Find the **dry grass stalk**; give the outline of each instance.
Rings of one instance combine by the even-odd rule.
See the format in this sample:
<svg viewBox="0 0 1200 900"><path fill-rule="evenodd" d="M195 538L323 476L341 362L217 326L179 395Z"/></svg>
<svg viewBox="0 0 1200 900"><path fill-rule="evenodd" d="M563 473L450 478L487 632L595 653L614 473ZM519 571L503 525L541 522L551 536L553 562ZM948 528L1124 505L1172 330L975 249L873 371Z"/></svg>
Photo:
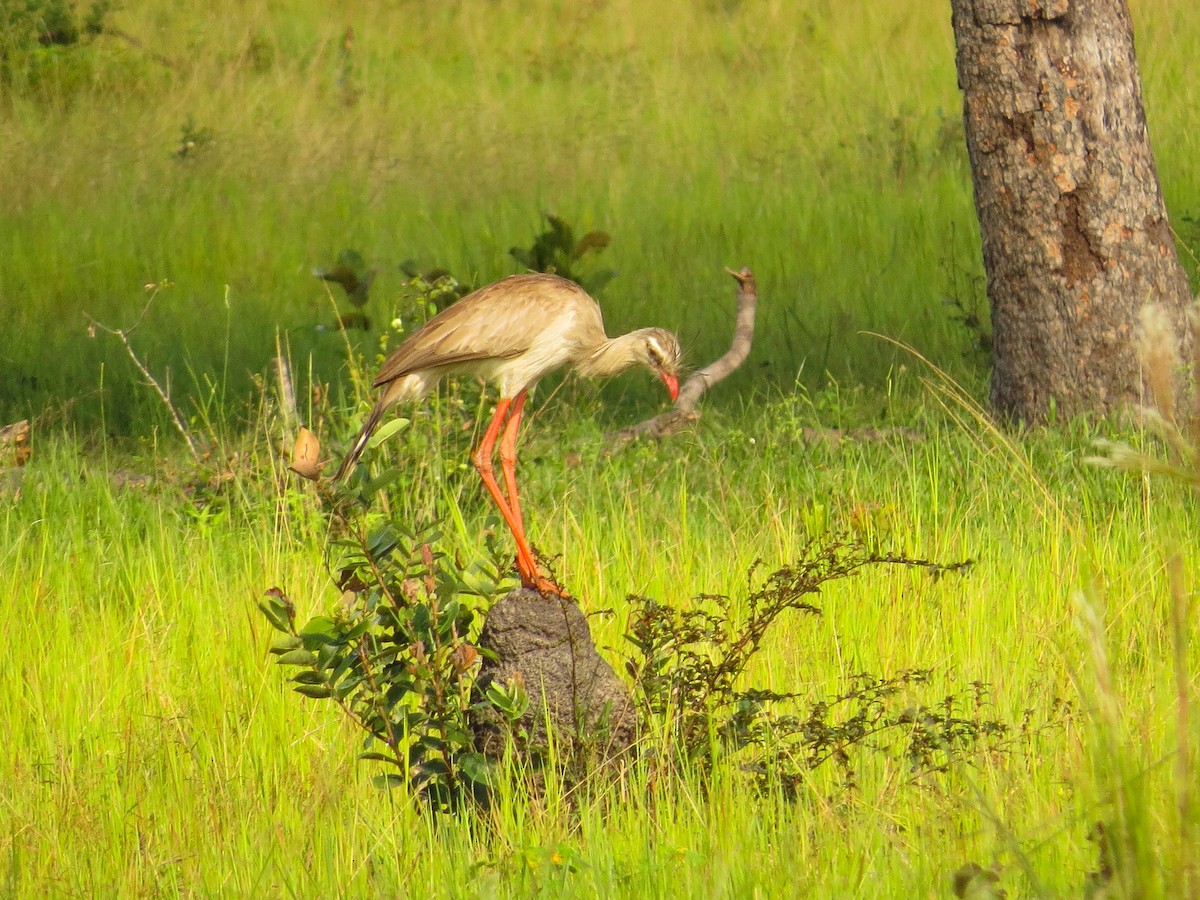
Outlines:
<svg viewBox="0 0 1200 900"><path fill-rule="evenodd" d="M1165 475L1200 488L1200 353L1197 340L1200 335L1200 308L1194 306L1188 313L1189 335L1178 334L1166 309L1160 304L1149 304L1142 310L1138 347L1150 403L1136 409L1140 423L1165 443L1169 449L1165 458L1132 447L1125 443L1102 440L1094 442L1103 455L1087 458L1092 464L1147 474ZM1180 351L1181 338L1192 347L1192 357L1185 368ZM1187 381L1183 391L1179 390L1181 378Z"/></svg>

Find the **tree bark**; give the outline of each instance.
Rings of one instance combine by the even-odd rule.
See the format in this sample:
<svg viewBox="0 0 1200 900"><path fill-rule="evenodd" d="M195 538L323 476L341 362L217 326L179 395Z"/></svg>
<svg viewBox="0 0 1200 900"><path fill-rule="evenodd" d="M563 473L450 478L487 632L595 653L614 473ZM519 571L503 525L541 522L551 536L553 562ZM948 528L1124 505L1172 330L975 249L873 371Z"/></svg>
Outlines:
<svg viewBox="0 0 1200 900"><path fill-rule="evenodd" d="M964 120L992 314L995 353L990 397L994 409L1004 417L1035 422L1092 412L1105 413L1140 397L1140 374L1133 332L1139 311L1148 301L1166 304L1182 336L1184 311L1191 298L1186 275L1179 263L1148 139L1129 13L1125 0L951 0L959 83L964 99Z"/></svg>

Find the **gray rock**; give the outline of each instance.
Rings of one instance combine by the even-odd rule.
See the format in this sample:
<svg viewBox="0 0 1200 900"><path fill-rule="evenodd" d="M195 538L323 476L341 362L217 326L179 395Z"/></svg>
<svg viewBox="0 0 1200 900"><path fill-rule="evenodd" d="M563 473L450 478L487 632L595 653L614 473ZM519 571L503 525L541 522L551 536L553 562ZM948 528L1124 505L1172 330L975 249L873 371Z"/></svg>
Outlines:
<svg viewBox="0 0 1200 900"><path fill-rule="evenodd" d="M637 721L630 690L596 651L586 617L572 600L545 596L528 589L518 589L495 604L488 614L479 641L480 648L495 653L495 660L486 657L476 685L481 694L494 681L508 685L514 677L522 679L531 704L521 723L528 737L518 748L536 756L548 747L547 722L552 726L558 757L569 762L602 762L626 754L636 739ZM498 759L504 752L509 732L494 710L477 710L472 723L479 751Z"/></svg>

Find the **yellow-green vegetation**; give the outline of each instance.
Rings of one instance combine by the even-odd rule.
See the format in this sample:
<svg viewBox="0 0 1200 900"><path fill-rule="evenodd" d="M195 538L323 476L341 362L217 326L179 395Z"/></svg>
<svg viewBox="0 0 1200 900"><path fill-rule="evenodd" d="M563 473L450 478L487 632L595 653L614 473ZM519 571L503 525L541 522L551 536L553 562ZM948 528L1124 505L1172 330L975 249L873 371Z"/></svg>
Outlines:
<svg viewBox="0 0 1200 900"><path fill-rule="evenodd" d="M0 617L6 633L0 711L0 881L5 896L948 896L963 865L994 869L1007 896L1179 896L1198 887L1197 727L1195 642L1196 500L1191 488L1085 466L1095 437L1120 438L1119 425L1063 423L1056 430L1010 436L996 430L917 358L862 331L904 340L980 396L986 361L955 316L984 302L946 4L732 2L242 3L131 4L106 16L107 31L72 45L17 50L4 36L0 88L0 422L34 419L33 458L20 470L0 447ZM1012 726L1012 742L931 773L883 752L856 754L855 787L821 766L795 797L755 787L734 760L709 776L658 777L534 799L503 792L492 811L429 818L402 793L376 789L358 732L330 705L297 697L267 652L273 634L255 602L278 584L307 618L337 601L324 566L325 525L309 487L285 470L292 428L277 402L272 362L281 344L292 361L303 418L333 450L356 426L354 405L393 314L420 315L401 295L407 258L479 283L517 270L510 247L528 247L549 212L613 236L601 264L618 272L601 294L612 331L650 322L677 329L700 365L727 343L733 293L721 266L751 266L760 280L759 336L745 369L710 393L696 432L607 454L602 433L654 409L635 375L602 390L572 381L539 393L521 458L530 534L589 612L599 647L621 672L630 592L681 604L699 593L739 594L756 559L769 571L789 562L807 539L847 531L886 550L973 568L935 578L918 569L869 568L814 597L824 615L781 619L746 681L814 703L844 691L854 675L933 670L902 702L932 705L979 682L984 714ZM1200 194L1193 59L1200 23L1184 0L1141 0L1133 5L1151 129L1167 199L1192 273ZM463 384L420 413L385 452L411 480L396 502L418 524L440 519L447 553L478 557L490 508L465 460L485 408ZM312 275L351 249L378 272L366 307L377 329L345 337L330 326L345 300ZM128 328L154 296L130 343L170 393L205 456L196 463L118 340L87 321Z"/></svg>

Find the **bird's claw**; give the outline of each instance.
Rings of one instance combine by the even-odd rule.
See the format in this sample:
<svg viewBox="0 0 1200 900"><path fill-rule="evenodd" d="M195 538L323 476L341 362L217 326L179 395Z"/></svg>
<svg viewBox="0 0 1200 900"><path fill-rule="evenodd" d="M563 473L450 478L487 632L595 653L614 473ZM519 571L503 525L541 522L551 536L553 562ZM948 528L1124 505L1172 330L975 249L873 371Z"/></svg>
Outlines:
<svg viewBox="0 0 1200 900"><path fill-rule="evenodd" d="M552 580L539 575L532 583L525 585L526 587L536 591L546 597L558 597L564 599L571 599L570 595L567 591Z"/></svg>
<svg viewBox="0 0 1200 900"><path fill-rule="evenodd" d="M554 581L537 572L531 575L521 570L518 565L518 570L520 574L522 586L547 597L559 597L565 599L570 599L569 593Z"/></svg>

